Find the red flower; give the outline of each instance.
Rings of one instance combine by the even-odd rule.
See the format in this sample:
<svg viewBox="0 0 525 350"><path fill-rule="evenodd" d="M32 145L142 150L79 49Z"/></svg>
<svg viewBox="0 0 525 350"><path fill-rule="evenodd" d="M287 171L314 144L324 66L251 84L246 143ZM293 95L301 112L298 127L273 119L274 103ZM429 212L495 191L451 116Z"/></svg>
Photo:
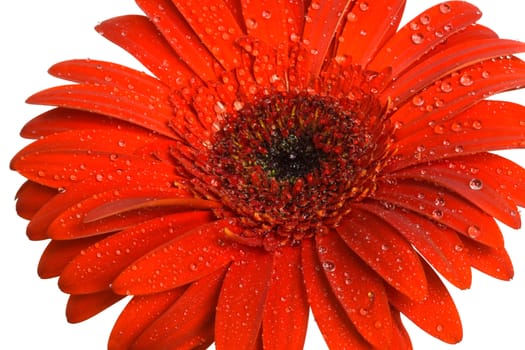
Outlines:
<svg viewBox="0 0 525 350"><path fill-rule="evenodd" d="M205 348L214 341L218 350L235 348L302 349L310 307L330 349L409 349L412 345L399 317L401 312L434 337L453 344L462 338L459 315L437 272L458 288L470 287L472 267L500 279L511 279L513 272L496 219L514 228L521 226L517 206L525 206L525 169L488 151L525 147L524 106L484 98L525 85L525 63L511 55L525 50L523 43L500 39L490 30L476 23L481 13L467 2L449 2L436 5L397 30L406 1L265 1L205 0L195 1L137 0L147 17L134 15L115 18L98 25L99 32L134 55L154 76L111 63L92 60L65 61L52 67L49 73L76 83L52 88L29 97L29 103L58 106L27 123L21 136L38 139L14 156L11 167L29 179L18 192L17 213L30 220L27 230L30 240L52 239L40 260L39 273L42 278L59 277L59 287L71 296L66 309L69 322L81 322L129 295L133 297L117 321L109 339L109 349Z"/></svg>

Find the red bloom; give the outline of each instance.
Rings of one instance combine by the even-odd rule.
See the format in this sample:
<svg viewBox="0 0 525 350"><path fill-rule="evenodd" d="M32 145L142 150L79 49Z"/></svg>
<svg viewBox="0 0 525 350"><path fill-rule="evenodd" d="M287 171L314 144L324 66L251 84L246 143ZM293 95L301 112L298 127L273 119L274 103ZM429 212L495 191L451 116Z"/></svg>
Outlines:
<svg viewBox="0 0 525 350"><path fill-rule="evenodd" d="M456 307L436 271L458 288L470 287L472 267L500 279L510 279L514 273L495 219L514 228L521 226L517 206L525 206L525 169L489 151L525 147L525 106L484 98L525 85L525 63L511 55L525 50L525 44L498 38L491 30L476 23L481 15L478 9L464 1L438 4L397 30L406 1L335 1L137 0L148 17L135 15L114 18L97 26L100 33L135 56L154 76L112 63L92 60L70 60L51 67L50 74L75 82L33 94L27 102L58 107L31 120L21 132L24 137L37 139L14 157L11 167L29 179L18 192L17 213L30 221L27 232L31 240L51 239L39 263L41 278L59 277L59 287L70 296L66 312L70 322L81 322L129 295L133 296L115 324L109 340L109 349L168 349L205 348L214 341L218 350L239 348L302 349L310 307L330 349L410 349L410 339L401 322L400 312L433 336L450 343L461 341L462 329Z"/></svg>

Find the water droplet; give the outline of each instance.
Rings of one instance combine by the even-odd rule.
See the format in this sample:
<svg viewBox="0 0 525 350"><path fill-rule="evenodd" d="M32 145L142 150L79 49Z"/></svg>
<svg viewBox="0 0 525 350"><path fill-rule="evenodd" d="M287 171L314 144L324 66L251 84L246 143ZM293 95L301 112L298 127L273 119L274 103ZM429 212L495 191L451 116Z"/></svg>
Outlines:
<svg viewBox="0 0 525 350"><path fill-rule="evenodd" d="M445 200L443 197L437 197L434 202L435 205L438 206L442 207L445 206L446 201Z"/></svg>
<svg viewBox="0 0 525 350"><path fill-rule="evenodd" d="M335 271L335 264L333 262L329 261L325 261L321 263L324 270L328 272L332 272Z"/></svg>
<svg viewBox="0 0 525 350"><path fill-rule="evenodd" d="M436 219L441 219L443 216L443 212L441 210L435 209L434 211L433 209L432 216Z"/></svg>
<svg viewBox="0 0 525 350"><path fill-rule="evenodd" d="M418 96L414 96L412 100L413 105L418 107L422 106L425 102L423 98L421 96L417 95Z"/></svg>
<svg viewBox="0 0 525 350"><path fill-rule="evenodd" d="M391 248L386 244L382 244L381 247L382 250L385 251L389 250Z"/></svg>
<svg viewBox="0 0 525 350"><path fill-rule="evenodd" d="M467 234L472 238L475 239L479 237L481 233L480 228L474 225L470 226L469 226L467 230Z"/></svg>
<svg viewBox="0 0 525 350"><path fill-rule="evenodd" d="M441 125L437 125L434 127L434 131L435 133L440 135L444 133L444 127Z"/></svg>
<svg viewBox="0 0 525 350"><path fill-rule="evenodd" d="M189 265L189 269L192 271L196 271L197 269L197 265L193 263Z"/></svg>
<svg viewBox="0 0 525 350"><path fill-rule="evenodd" d="M262 18L266 19L270 19L272 15L270 14L272 13L266 10L264 10L261 14Z"/></svg>
<svg viewBox="0 0 525 350"><path fill-rule="evenodd" d="M446 3L443 3L439 5L439 9L442 14L445 14L450 13L451 9L451 8L450 4Z"/></svg>
<svg viewBox="0 0 525 350"><path fill-rule="evenodd" d="M459 132L462 131L462 127L460 123L454 122L451 126L451 130L455 132Z"/></svg>
<svg viewBox="0 0 525 350"><path fill-rule="evenodd" d="M460 78L459 82L460 82L461 85L466 87L471 86L474 82L472 76L469 74L463 74Z"/></svg>
<svg viewBox="0 0 525 350"><path fill-rule="evenodd" d="M488 79L490 75L491 74L487 71L483 71L481 74L481 77L484 79Z"/></svg>
<svg viewBox="0 0 525 350"><path fill-rule="evenodd" d="M417 45L423 43L424 39L424 38L423 34L419 33L414 33L411 37L412 42Z"/></svg>
<svg viewBox="0 0 525 350"><path fill-rule="evenodd" d="M424 14L420 16L420 22L424 25L428 25L431 21L430 16L426 14Z"/></svg>
<svg viewBox="0 0 525 350"><path fill-rule="evenodd" d="M256 28L258 24L256 20L251 18L247 18L245 21L245 22L247 29L254 29Z"/></svg>
<svg viewBox="0 0 525 350"><path fill-rule="evenodd" d="M482 123L478 120L474 121L473 121L472 125L473 129L478 130L480 130L482 127Z"/></svg>
<svg viewBox="0 0 525 350"><path fill-rule="evenodd" d="M311 5L310 5L313 10L319 10L321 6L319 2L315 1L312 1Z"/></svg>
<svg viewBox="0 0 525 350"><path fill-rule="evenodd" d="M356 14L352 12L348 13L347 17L347 21L349 22L353 22L357 21L358 18Z"/></svg>
<svg viewBox="0 0 525 350"><path fill-rule="evenodd" d="M454 151L457 153L462 153L464 151L464 147L461 145L457 145L454 147Z"/></svg>
<svg viewBox="0 0 525 350"><path fill-rule="evenodd" d="M464 248L462 245L458 244L456 246L455 244L454 250L457 252L462 252Z"/></svg>
<svg viewBox="0 0 525 350"><path fill-rule="evenodd" d="M443 330L443 326L440 324L439 323L436 327L436 331L438 332L442 332Z"/></svg>
<svg viewBox="0 0 525 350"><path fill-rule="evenodd" d="M445 93L450 93L453 89L451 82L443 81L440 86L440 90Z"/></svg>
<svg viewBox="0 0 525 350"><path fill-rule="evenodd" d="M367 2L361 2L359 6L359 9L364 12L365 10L366 12L369 8L369 6Z"/></svg>
<svg viewBox="0 0 525 350"><path fill-rule="evenodd" d="M327 252L327 248L323 246L319 246L321 247L318 247L318 253L321 254L325 254Z"/></svg>
<svg viewBox="0 0 525 350"><path fill-rule="evenodd" d="M482 180L481 180L477 178L472 178L469 183L469 187L473 190L480 190L483 188L483 184Z"/></svg>

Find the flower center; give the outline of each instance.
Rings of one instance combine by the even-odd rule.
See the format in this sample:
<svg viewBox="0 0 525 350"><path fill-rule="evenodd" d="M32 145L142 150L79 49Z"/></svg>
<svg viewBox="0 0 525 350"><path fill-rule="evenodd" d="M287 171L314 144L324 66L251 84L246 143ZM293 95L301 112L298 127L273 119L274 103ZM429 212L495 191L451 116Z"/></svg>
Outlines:
<svg viewBox="0 0 525 350"><path fill-rule="evenodd" d="M246 231L236 238L252 244L273 247L285 244L295 244L305 237L309 237L338 223L350 210L350 204L365 197L375 189L375 177L386 162L390 141L391 130L385 110L373 95L364 95L356 99L314 95L307 93L277 92L259 97L236 113L225 116L221 128L214 136L206 167L213 179L210 191L222 201L228 211L218 215L233 215L240 217Z"/></svg>

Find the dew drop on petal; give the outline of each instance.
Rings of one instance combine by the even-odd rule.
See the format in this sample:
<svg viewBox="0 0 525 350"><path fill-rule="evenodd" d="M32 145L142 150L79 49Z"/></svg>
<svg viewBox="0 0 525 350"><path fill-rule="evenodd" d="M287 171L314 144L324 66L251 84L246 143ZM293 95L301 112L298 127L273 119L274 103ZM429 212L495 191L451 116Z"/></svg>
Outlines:
<svg viewBox="0 0 525 350"><path fill-rule="evenodd" d="M438 332L442 332L443 330L443 325L439 324L436 326L436 331Z"/></svg>
<svg viewBox="0 0 525 350"><path fill-rule="evenodd" d="M480 121L478 120L474 121L473 121L472 125L473 129L478 130L480 130L482 127L482 125Z"/></svg>
<svg viewBox="0 0 525 350"><path fill-rule="evenodd" d="M369 6L367 2L361 2L359 5L359 9L364 12L365 10L366 12L369 8Z"/></svg>
<svg viewBox="0 0 525 350"><path fill-rule="evenodd" d="M322 264L323 269L328 272L334 272L335 270L335 264L333 262L329 261L324 261Z"/></svg>
<svg viewBox="0 0 525 350"><path fill-rule="evenodd" d="M439 9L442 14L445 14L450 13L451 9L451 8L450 4L446 3L443 3L439 5Z"/></svg>
<svg viewBox="0 0 525 350"><path fill-rule="evenodd" d="M481 180L477 178L472 178L469 183L469 187L473 190L481 190L483 187L483 183Z"/></svg>
<svg viewBox="0 0 525 350"><path fill-rule="evenodd" d="M478 226L473 225L468 227L467 232L468 236L474 239L478 238L481 232Z"/></svg>
<svg viewBox="0 0 525 350"><path fill-rule="evenodd" d="M423 34L419 33L414 33L411 37L412 42L417 45L423 43L424 39L424 38Z"/></svg>
<svg viewBox="0 0 525 350"><path fill-rule="evenodd" d="M261 14L262 18L266 19L270 19L272 15L270 14L272 13L266 10L264 10Z"/></svg>
<svg viewBox="0 0 525 350"><path fill-rule="evenodd" d="M460 77L460 79L459 81L461 85L466 87L471 86L474 82L472 76L468 74L464 74Z"/></svg>
<svg viewBox="0 0 525 350"><path fill-rule="evenodd" d="M441 83L440 88L442 92L446 93L450 93L453 89L452 84L449 82L444 81L444 82Z"/></svg>
<svg viewBox="0 0 525 350"><path fill-rule="evenodd" d="M431 21L430 16L426 14L424 14L420 16L420 22L424 25L428 25Z"/></svg>
<svg viewBox="0 0 525 350"><path fill-rule="evenodd" d="M423 98L422 97L418 95L419 96L414 96L412 100L413 105L419 107L423 105L425 103Z"/></svg>

